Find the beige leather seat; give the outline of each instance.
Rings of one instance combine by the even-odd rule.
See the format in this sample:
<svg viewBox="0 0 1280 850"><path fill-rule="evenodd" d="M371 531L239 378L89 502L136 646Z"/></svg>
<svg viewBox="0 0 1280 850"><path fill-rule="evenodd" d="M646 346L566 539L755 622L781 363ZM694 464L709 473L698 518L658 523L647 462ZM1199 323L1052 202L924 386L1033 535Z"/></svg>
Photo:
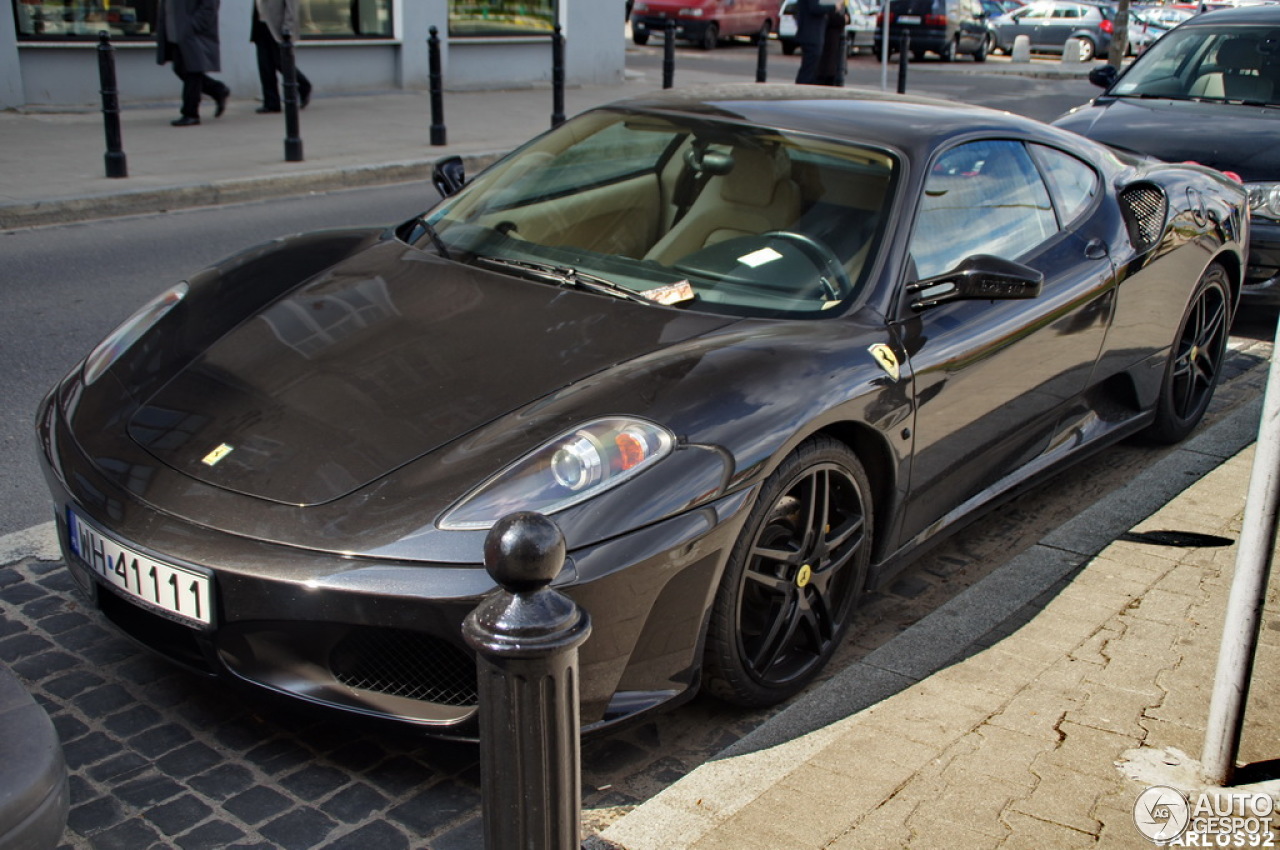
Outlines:
<svg viewBox="0 0 1280 850"><path fill-rule="evenodd" d="M800 209L800 191L791 177L790 161L780 148L771 150L739 147L731 151L733 164L728 173L711 177L683 217L646 253L645 258L668 264L705 247L730 238L786 228L799 217Z"/></svg>
<svg viewBox="0 0 1280 850"><path fill-rule="evenodd" d="M1203 75L1196 80L1190 91L1191 96L1218 97L1234 100L1270 101L1273 94L1273 84L1271 80L1260 75L1259 71L1262 58L1258 51L1258 43L1255 39L1235 38L1223 43L1218 50L1217 63L1220 71Z"/></svg>

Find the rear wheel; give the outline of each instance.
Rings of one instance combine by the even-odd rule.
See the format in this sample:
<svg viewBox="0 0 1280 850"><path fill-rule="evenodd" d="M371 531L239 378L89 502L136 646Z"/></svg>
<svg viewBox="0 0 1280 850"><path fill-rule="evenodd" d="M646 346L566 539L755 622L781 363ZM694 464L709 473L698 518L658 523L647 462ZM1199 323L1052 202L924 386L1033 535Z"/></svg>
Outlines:
<svg viewBox="0 0 1280 850"><path fill-rule="evenodd" d="M1081 62L1093 61L1097 51L1096 46L1092 40L1088 38L1081 37L1077 40L1080 42L1080 53L1079 57Z"/></svg>
<svg viewBox="0 0 1280 850"><path fill-rule="evenodd" d="M827 662L846 631L865 578L872 544L872 509L868 479L857 457L844 445L824 436L804 442L766 481L730 558L713 606L705 654L706 688L711 694L744 707L771 705L790 697L812 681Z"/></svg>
<svg viewBox="0 0 1280 850"><path fill-rule="evenodd" d="M956 59L958 52L958 37L948 42L940 53L941 58L943 62L952 62Z"/></svg>
<svg viewBox="0 0 1280 850"><path fill-rule="evenodd" d="M1170 445L1184 439L1199 423L1208 407L1221 374L1229 335L1231 300L1229 280L1223 267L1215 263L1209 267L1200 281L1183 318L1166 366L1162 388L1156 404L1156 418L1145 434L1154 442Z"/></svg>
<svg viewBox="0 0 1280 850"><path fill-rule="evenodd" d="M993 47L994 36L987 34L982 39L979 47L972 55L974 62L985 62Z"/></svg>

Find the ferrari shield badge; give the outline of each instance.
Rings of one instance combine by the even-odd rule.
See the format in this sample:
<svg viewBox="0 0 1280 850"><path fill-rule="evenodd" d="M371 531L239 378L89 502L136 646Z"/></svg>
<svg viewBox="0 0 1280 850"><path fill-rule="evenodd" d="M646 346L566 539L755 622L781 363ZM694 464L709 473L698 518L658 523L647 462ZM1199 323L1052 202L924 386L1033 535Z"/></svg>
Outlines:
<svg viewBox="0 0 1280 850"><path fill-rule="evenodd" d="M890 378L895 382L899 380L900 372L898 359L890 347L884 344L878 343L869 347L869 351L873 357Z"/></svg>
<svg viewBox="0 0 1280 850"><path fill-rule="evenodd" d="M217 464L233 451L233 447L223 442L212 450L202 458L202 463L208 466L212 467Z"/></svg>

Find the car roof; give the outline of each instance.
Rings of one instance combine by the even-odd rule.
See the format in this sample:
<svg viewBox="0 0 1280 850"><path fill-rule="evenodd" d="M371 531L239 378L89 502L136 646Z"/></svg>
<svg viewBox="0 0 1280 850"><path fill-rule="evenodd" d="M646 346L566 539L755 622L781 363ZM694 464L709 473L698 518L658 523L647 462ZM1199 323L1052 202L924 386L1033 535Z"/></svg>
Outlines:
<svg viewBox="0 0 1280 850"><path fill-rule="evenodd" d="M1252 24L1276 26L1280 24L1280 5L1248 5L1214 10L1199 14L1185 21L1181 26L1190 27L1219 24L1233 24L1248 25Z"/></svg>
<svg viewBox="0 0 1280 850"><path fill-rule="evenodd" d="M616 102L607 108L679 113L845 139L901 151L911 160L922 160L947 139L976 134L1001 135L1018 138L1074 138L1042 123L1013 114L977 106L931 98L882 92L874 89L803 86L788 84L735 83L674 89Z"/></svg>

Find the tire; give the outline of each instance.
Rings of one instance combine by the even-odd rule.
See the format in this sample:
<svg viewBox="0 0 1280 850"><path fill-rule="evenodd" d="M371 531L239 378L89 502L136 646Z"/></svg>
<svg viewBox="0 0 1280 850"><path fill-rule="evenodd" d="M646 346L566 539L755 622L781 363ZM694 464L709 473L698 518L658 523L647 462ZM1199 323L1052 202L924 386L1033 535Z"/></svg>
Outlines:
<svg viewBox="0 0 1280 850"><path fill-rule="evenodd" d="M980 63L985 62L990 52L992 52L992 47L994 39L990 34L984 36L978 49L972 55L973 60Z"/></svg>
<svg viewBox="0 0 1280 850"><path fill-rule="evenodd" d="M1095 44L1090 38L1080 37L1080 62L1092 61L1098 52Z"/></svg>
<svg viewBox="0 0 1280 850"><path fill-rule="evenodd" d="M648 30L633 30L633 43L638 46L643 46L647 44L649 40L650 34Z"/></svg>
<svg viewBox="0 0 1280 850"><path fill-rule="evenodd" d="M791 40L782 40L781 45L782 54L789 56L794 55L798 46L796 42Z"/></svg>
<svg viewBox="0 0 1280 850"><path fill-rule="evenodd" d="M710 23L704 32L699 46L704 50L711 50L715 49L719 41L719 31L717 23Z"/></svg>
<svg viewBox="0 0 1280 850"><path fill-rule="evenodd" d="M815 437L804 443L767 478L731 555L713 604L704 657L704 681L707 692L735 705L757 707L776 704L799 692L821 671L845 634L865 579L871 553L873 520L869 481L859 460L847 446L827 437Z"/></svg>
<svg viewBox="0 0 1280 850"><path fill-rule="evenodd" d="M954 62L958 53L958 37L947 43L939 54L943 62Z"/></svg>
<svg viewBox="0 0 1280 850"><path fill-rule="evenodd" d="M1190 434L1199 423L1208 407L1221 374L1229 335L1232 299L1228 275L1222 266L1215 263L1208 268L1198 284L1182 320L1167 363L1155 409L1156 417L1144 435L1152 442L1166 446L1177 443Z"/></svg>

